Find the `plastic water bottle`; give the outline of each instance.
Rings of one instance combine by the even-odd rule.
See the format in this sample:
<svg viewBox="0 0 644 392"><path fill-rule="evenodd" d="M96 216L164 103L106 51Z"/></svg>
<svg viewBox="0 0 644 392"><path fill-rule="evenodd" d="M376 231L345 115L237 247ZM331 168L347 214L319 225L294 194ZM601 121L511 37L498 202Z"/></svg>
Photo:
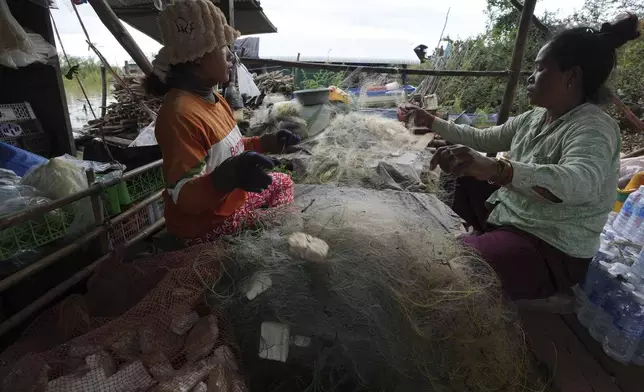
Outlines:
<svg viewBox="0 0 644 392"><path fill-rule="evenodd" d="M626 200L618 215L615 219L613 223L613 227L616 232L625 238L629 229L629 225L632 219L635 205L641 200L644 194L644 187L640 187L637 191L633 192Z"/></svg>
<svg viewBox="0 0 644 392"><path fill-rule="evenodd" d="M625 234L625 238L637 244L642 245L644 242L644 198L640 198L633 204L633 208L631 217L627 226L627 230Z"/></svg>
<svg viewBox="0 0 644 392"><path fill-rule="evenodd" d="M644 334L641 338L640 343L637 350L636 351L631 360L632 363L639 366L644 366Z"/></svg>
<svg viewBox="0 0 644 392"><path fill-rule="evenodd" d="M588 329L592 326L594 320L601 308L611 283L609 272L612 265L606 260L606 256L600 249L588 268L585 280L581 287L583 291L583 297L577 315L578 319L583 326Z"/></svg>
<svg viewBox="0 0 644 392"><path fill-rule="evenodd" d="M610 329L603 346L604 351L611 357L616 360L625 364L629 363L639 346L644 328L644 294L642 293L633 291L634 287L628 283L623 283L619 290L615 291L611 297L611 301L614 305L612 309L613 325Z"/></svg>
<svg viewBox="0 0 644 392"><path fill-rule="evenodd" d="M596 290L589 298L592 303L596 305L596 313L590 325L589 332L592 337L599 342L603 342L607 333L612 325L612 294L618 290L621 283L620 278L624 273L628 272L628 267L622 264L618 264L614 266L610 266L606 278L602 280L602 290ZM630 286L634 289L633 285Z"/></svg>
<svg viewBox="0 0 644 392"><path fill-rule="evenodd" d="M631 267L631 272L643 278L644 278L644 250L641 250L637 258Z"/></svg>
<svg viewBox="0 0 644 392"><path fill-rule="evenodd" d="M608 216L607 221L604 227L604 230L607 230L609 227L612 231L612 227L613 223L618 215L618 213L611 211Z"/></svg>

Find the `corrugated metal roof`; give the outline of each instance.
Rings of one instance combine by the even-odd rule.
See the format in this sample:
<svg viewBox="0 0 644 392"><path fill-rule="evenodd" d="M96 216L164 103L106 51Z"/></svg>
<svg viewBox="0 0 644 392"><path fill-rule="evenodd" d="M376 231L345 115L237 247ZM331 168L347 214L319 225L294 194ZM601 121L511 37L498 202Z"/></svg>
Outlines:
<svg viewBox="0 0 644 392"><path fill-rule="evenodd" d="M112 8L117 16L124 21L157 41L161 42L161 36L158 27L157 17L159 11L155 8L152 0L108 0L108 3ZM259 1L253 0L234 0L235 6L235 28L239 30L243 35L268 33L272 33L277 31L276 27L268 20L261 7Z"/></svg>

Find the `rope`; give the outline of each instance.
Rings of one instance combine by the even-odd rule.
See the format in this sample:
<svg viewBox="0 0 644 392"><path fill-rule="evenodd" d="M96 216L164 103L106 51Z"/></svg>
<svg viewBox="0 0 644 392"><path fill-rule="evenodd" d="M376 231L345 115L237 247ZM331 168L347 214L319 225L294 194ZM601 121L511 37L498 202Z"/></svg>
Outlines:
<svg viewBox="0 0 644 392"><path fill-rule="evenodd" d="M89 35L87 31L80 15L78 12L76 5L72 2L72 6L75 12L84 33L86 37L86 41L89 46L95 53L106 68L112 75L118 83L124 87L124 88L131 97L150 117L152 121L156 121L156 113L152 110L138 97L134 93L129 87L123 79L116 73L109 63L101 53L91 41Z"/></svg>
<svg viewBox="0 0 644 392"><path fill-rule="evenodd" d="M50 18L51 18L55 33L59 42L68 67L71 69L72 67L71 63L66 52L62 41L53 15L49 9ZM74 74L75 77L87 103L94 118L94 119L98 119L95 113L91 103L87 95L79 76L76 74Z"/></svg>

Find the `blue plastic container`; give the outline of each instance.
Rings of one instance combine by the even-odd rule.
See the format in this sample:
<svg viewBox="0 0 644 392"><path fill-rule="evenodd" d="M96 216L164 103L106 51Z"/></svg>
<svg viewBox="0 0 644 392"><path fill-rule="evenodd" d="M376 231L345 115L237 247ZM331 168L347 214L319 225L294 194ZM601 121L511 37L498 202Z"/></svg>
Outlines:
<svg viewBox="0 0 644 392"><path fill-rule="evenodd" d="M22 177L33 167L47 162L48 160L45 158L30 152L2 142L0 142L0 167L14 171L18 176Z"/></svg>

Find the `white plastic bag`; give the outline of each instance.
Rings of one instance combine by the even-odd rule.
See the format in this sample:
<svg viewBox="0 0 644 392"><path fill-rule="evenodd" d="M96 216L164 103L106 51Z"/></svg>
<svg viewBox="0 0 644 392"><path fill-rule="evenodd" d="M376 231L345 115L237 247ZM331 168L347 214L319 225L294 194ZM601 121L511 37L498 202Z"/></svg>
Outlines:
<svg viewBox="0 0 644 392"><path fill-rule="evenodd" d="M238 63L237 68L237 75L238 79L239 91L242 95L245 95L250 98L251 97L259 96L261 93L259 89L255 83L251 73L248 70L242 63Z"/></svg>
<svg viewBox="0 0 644 392"><path fill-rule="evenodd" d="M23 67L36 62L46 63L49 58L56 55L56 48L45 41L42 36L32 33L27 33L12 15L6 0L0 0L0 64L10 68L14 68Z"/></svg>
<svg viewBox="0 0 644 392"><path fill-rule="evenodd" d="M63 158L53 158L46 163L32 168L22 179L20 184L34 187L44 194L45 197L54 200L73 195L87 188L88 186L85 170L77 166ZM94 223L94 217L91 202L87 197L76 202L72 203L69 207L74 216L73 220L68 230L69 234L77 233L85 229Z"/></svg>
<svg viewBox="0 0 644 392"><path fill-rule="evenodd" d="M0 65L16 69L20 67L24 67L37 62L45 64L48 62L48 59L56 55L56 48L45 41L41 35L29 33L28 38L31 43L31 48L29 51L25 51L18 49L4 50L0 50Z"/></svg>
<svg viewBox="0 0 644 392"><path fill-rule="evenodd" d="M147 126L142 129L137 137L129 146L130 147L153 146L158 144L156 139L155 132L155 122L152 122Z"/></svg>
<svg viewBox="0 0 644 392"><path fill-rule="evenodd" d="M33 45L25 31L13 16L6 1L7 0L0 0L0 54L10 51L17 50L29 52L33 49Z"/></svg>

